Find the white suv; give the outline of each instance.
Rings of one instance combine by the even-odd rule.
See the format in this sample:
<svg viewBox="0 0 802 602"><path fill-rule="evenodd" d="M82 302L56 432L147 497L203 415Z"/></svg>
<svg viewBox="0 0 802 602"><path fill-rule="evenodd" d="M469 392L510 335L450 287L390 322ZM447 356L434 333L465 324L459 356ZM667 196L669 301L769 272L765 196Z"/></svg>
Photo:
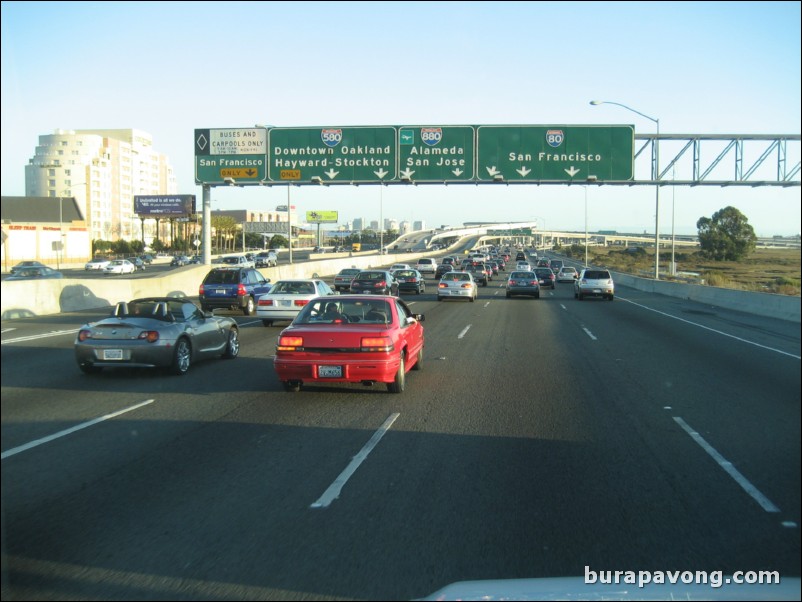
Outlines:
<svg viewBox="0 0 802 602"><path fill-rule="evenodd" d="M427 273L434 275L437 269L437 263L434 259L430 258L422 258L418 260L415 268L422 274Z"/></svg>
<svg viewBox="0 0 802 602"><path fill-rule="evenodd" d="M582 270L577 280L575 280L575 298L581 300L585 297L590 296L597 296L605 298L611 301L614 299L614 283L611 275L609 271L605 269L595 269L587 268Z"/></svg>

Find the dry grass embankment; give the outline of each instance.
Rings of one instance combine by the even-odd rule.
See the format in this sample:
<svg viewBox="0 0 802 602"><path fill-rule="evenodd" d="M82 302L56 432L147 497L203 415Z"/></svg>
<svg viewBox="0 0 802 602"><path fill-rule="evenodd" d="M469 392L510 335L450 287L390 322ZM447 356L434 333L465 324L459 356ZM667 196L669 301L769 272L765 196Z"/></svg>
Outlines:
<svg viewBox="0 0 802 602"><path fill-rule="evenodd" d="M776 248L760 248L739 262L719 262L701 257L699 251L675 250L675 257L678 275L673 279L669 274L670 250L661 249L660 258L661 279L689 280L687 274L697 274L700 281L709 286L796 296L800 296L800 284L802 265L802 252L798 249ZM589 247L589 260L592 265L605 266L613 270L636 275L651 277L654 273L654 249L635 248L625 249L613 247ZM557 251L584 260L584 246L576 245L569 249L565 247Z"/></svg>

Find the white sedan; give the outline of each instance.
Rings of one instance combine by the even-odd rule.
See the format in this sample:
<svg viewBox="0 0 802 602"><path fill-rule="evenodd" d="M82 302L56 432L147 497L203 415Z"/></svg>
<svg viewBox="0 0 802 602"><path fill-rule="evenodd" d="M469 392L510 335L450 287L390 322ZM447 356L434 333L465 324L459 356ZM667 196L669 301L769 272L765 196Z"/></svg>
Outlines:
<svg viewBox="0 0 802 602"><path fill-rule="evenodd" d="M121 260L116 260L110 261L108 265L103 270L106 275L115 274L129 274L136 271L136 266L128 260L123 259Z"/></svg>
<svg viewBox="0 0 802 602"><path fill-rule="evenodd" d="M273 322L284 320L292 321L306 304L311 300L317 297L339 295L331 289L327 283L319 279L289 279L277 281L272 287L269 292L260 296L257 301L256 308L256 317L262 319L264 326L272 326Z"/></svg>
<svg viewBox="0 0 802 602"><path fill-rule="evenodd" d="M111 260L104 258L100 257L96 257L91 260L85 264L85 270L104 270L109 264Z"/></svg>

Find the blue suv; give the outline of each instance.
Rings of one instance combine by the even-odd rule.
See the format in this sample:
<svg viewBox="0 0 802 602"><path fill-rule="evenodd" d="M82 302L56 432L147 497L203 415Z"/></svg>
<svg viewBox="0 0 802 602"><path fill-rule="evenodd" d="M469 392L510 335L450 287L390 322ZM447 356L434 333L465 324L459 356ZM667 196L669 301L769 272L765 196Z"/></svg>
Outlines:
<svg viewBox="0 0 802 602"><path fill-rule="evenodd" d="M199 288L199 301L203 311L208 311L218 308L241 310L246 316L254 314L258 297L270 291L272 287L269 279L265 278L258 270L251 268L230 268L223 267L212 269L206 276Z"/></svg>

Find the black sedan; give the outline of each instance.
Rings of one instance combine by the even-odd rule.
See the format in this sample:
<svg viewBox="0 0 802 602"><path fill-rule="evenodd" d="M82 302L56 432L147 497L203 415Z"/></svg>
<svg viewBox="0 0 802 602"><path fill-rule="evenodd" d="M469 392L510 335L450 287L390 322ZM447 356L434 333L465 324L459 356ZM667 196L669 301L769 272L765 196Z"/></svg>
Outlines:
<svg viewBox="0 0 802 602"><path fill-rule="evenodd" d="M398 289L399 293L407 291L413 292L417 294L425 293L426 286L424 277L418 270L412 269L403 269L391 272L398 283Z"/></svg>
<svg viewBox="0 0 802 602"><path fill-rule="evenodd" d="M127 367L164 367L179 375L185 374L193 362L211 357L236 358L239 352L238 324L232 318L205 313L187 298L165 297L151 297L118 303L110 317L82 326L77 335L74 346L75 358L80 369L87 374L99 372L102 368Z"/></svg>
<svg viewBox="0 0 802 602"><path fill-rule="evenodd" d="M384 270L362 270L355 276L350 285L350 292L358 294L380 294L398 296L398 283L391 272Z"/></svg>

